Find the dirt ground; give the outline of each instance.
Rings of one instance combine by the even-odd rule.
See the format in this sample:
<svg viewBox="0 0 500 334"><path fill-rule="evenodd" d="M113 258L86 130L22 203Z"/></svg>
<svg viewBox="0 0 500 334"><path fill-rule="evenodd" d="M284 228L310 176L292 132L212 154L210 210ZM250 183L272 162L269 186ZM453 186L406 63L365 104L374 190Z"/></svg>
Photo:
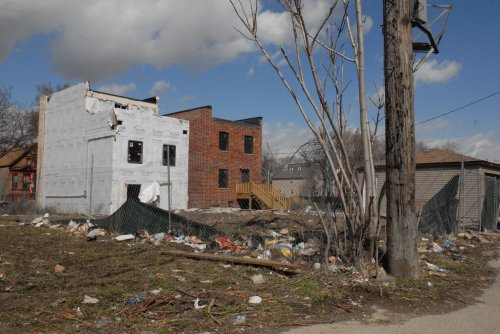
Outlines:
<svg viewBox="0 0 500 334"><path fill-rule="evenodd" d="M496 234L484 237L490 242L458 238L453 241L454 251L421 254L422 267L427 261L445 269L446 273L432 272L417 280L387 278L383 280L371 279L359 282L351 269L345 268L337 271L315 270L308 264L296 274L285 273L265 268L190 259L168 255L167 251L173 249L187 250L185 246L166 242L157 246L139 241L117 242L108 235L98 237L97 241L88 242L80 235L68 233L63 229L23 225L8 216L0 219L0 333L216 333L272 333L302 325L366 319L375 305L412 316L444 313L471 304L479 290L493 282L495 271L486 264L494 255L500 241ZM263 229L306 224L313 216L284 216L278 213L249 213L239 214L233 226L235 230L253 233ZM209 216L199 212L191 212L191 219L201 220L222 230L227 230L230 219L223 219L227 213L219 213ZM255 284L251 278L259 274L263 276L265 283ZM260 296L263 301L258 304L248 303L251 296ZM97 299L96 303L88 303L89 297Z"/></svg>

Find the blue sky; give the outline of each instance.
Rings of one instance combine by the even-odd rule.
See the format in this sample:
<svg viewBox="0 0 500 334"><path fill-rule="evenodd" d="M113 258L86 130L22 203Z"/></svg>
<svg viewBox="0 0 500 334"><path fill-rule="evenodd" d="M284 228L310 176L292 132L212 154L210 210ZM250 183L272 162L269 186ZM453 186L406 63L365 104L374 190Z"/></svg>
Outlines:
<svg viewBox="0 0 500 334"><path fill-rule="evenodd" d="M54 85L67 82L71 84L89 80L93 89L139 98L155 95L160 96L160 112L165 113L205 105L212 105L215 117L233 119L262 116L265 124L264 139L277 150L292 150L303 142L309 134L305 124L286 90L252 43L244 39L233 28L239 24L227 0L192 0L136 1L132 0L82 1L55 0L49 1L1 0L0 8L0 87L11 87L14 98L22 104L33 104L37 84L50 82ZM500 87L498 58L500 54L499 2L495 0L469 1L437 1L433 3L452 4L453 8L438 55L433 55L416 74L415 107L416 122L423 121L499 91ZM452 141L462 153L500 162L500 93L482 102L417 127L417 140L433 145ZM368 96L374 94L373 81L383 88L382 1L364 0L363 5L367 17L365 41ZM270 50L286 42L282 15L274 0L260 1L260 33ZM346 64L346 73L354 83L345 96L347 106L353 106L349 125L357 126L357 95L352 65ZM319 13L326 0L303 1Z"/></svg>

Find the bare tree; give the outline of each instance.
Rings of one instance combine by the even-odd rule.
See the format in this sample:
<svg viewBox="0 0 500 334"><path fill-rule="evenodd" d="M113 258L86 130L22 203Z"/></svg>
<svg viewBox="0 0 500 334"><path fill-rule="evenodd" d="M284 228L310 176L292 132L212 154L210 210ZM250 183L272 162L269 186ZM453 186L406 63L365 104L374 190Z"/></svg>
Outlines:
<svg viewBox="0 0 500 334"><path fill-rule="evenodd" d="M34 127L35 116L33 112L13 102L10 89L0 89L0 157L15 149L24 148L36 141L36 127Z"/></svg>
<svg viewBox="0 0 500 334"><path fill-rule="evenodd" d="M342 216L331 209L327 220L322 220L328 239L333 232L336 241L332 243L337 254L354 263L359 263L362 257L364 242L374 219L371 208L374 197L373 179L368 171L364 173L367 191L365 197L357 169L351 164L346 129L343 95L348 86L344 80L344 63L349 63L355 66L362 91L360 96L361 122L362 133L361 138L369 138L363 147L363 156L364 166L368 169L373 168L368 121L363 112L364 107L363 50L363 22L360 1L356 1L356 11L357 33L352 32L349 14L349 0L332 0L323 18L315 25L307 21L303 11L305 3L300 0L277 0L284 10L289 14L293 39L290 47L281 46L278 51L282 58L277 60L271 51L271 47L266 46L258 32L258 1L250 0L244 4L239 0L230 0L233 7L245 30L242 34L247 38L254 41L288 91L307 125L313 134L322 152L329 176L333 181L341 204ZM337 232L343 227L337 226L341 221L348 237L342 245ZM278 60L282 60L288 65L286 69L279 68ZM347 47L343 44L346 39L351 43ZM370 251L369 256L374 256Z"/></svg>

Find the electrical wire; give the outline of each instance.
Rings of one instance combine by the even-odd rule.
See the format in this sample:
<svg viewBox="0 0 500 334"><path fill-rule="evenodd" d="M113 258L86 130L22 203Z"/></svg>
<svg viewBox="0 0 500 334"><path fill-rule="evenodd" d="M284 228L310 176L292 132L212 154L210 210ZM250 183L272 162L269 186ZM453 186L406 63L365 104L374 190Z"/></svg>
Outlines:
<svg viewBox="0 0 500 334"><path fill-rule="evenodd" d="M474 101L449 111L433 117L417 123L415 124L418 125L423 124L439 118L463 109L475 104L481 102L494 96L498 94L500 94L500 90L495 92L489 95Z"/></svg>

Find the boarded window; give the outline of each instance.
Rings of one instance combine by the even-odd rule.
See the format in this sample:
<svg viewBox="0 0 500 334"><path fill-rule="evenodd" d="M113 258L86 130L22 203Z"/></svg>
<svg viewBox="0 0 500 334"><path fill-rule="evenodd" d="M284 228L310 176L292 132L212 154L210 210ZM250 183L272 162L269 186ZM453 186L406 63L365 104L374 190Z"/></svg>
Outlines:
<svg viewBox="0 0 500 334"><path fill-rule="evenodd" d="M253 154L253 137L251 136L244 136L244 152L247 154Z"/></svg>
<svg viewBox="0 0 500 334"><path fill-rule="evenodd" d="M129 163L133 163L142 164L143 160L143 143L140 141L129 141L128 144L128 161Z"/></svg>
<svg viewBox="0 0 500 334"><path fill-rule="evenodd" d="M219 149L223 151L228 151L229 149L229 133L225 132L219 132Z"/></svg>
<svg viewBox="0 0 500 334"><path fill-rule="evenodd" d="M163 153L162 162L163 166L175 166L176 160L176 146L174 145L163 145Z"/></svg>
<svg viewBox="0 0 500 334"><path fill-rule="evenodd" d="M228 188L228 170L226 169L219 169L218 184L219 188Z"/></svg>

